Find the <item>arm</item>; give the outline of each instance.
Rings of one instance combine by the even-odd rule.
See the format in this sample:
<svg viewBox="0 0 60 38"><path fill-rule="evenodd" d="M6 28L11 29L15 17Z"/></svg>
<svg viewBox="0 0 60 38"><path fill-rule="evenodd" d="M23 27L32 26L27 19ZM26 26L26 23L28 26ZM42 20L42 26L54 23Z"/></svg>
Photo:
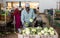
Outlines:
<svg viewBox="0 0 60 38"><path fill-rule="evenodd" d="M32 9L32 14L34 20L36 16L33 10Z"/></svg>
<svg viewBox="0 0 60 38"><path fill-rule="evenodd" d="M22 10L21 17L21 21L23 25L24 23L24 12Z"/></svg>

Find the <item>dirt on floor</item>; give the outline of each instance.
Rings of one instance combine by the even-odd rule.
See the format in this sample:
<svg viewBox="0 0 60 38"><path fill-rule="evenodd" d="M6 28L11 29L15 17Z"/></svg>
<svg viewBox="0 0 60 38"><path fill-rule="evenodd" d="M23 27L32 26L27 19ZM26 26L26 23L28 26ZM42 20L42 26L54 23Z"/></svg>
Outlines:
<svg viewBox="0 0 60 38"><path fill-rule="evenodd" d="M16 34L10 34L6 35L0 36L0 38L18 38L18 35Z"/></svg>

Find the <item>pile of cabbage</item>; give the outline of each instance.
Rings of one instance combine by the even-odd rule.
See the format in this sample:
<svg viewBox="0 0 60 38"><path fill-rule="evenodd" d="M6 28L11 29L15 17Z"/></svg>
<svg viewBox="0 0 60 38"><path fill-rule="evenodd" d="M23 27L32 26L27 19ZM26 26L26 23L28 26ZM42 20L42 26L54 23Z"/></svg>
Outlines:
<svg viewBox="0 0 60 38"><path fill-rule="evenodd" d="M22 30L21 29L21 34L26 35L55 35L55 32L53 28L51 27L43 27L45 28L39 27L28 27L30 28L26 28Z"/></svg>

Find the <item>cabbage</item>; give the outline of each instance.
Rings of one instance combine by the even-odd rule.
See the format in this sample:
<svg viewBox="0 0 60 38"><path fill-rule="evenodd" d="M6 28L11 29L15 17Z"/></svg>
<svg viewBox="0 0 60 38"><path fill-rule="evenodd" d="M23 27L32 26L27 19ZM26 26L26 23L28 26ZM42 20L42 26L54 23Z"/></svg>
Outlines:
<svg viewBox="0 0 60 38"><path fill-rule="evenodd" d="M42 29L42 27L38 27L36 28L37 32L40 32Z"/></svg>
<svg viewBox="0 0 60 38"><path fill-rule="evenodd" d="M22 34L24 35L25 34L25 30L22 30Z"/></svg>
<svg viewBox="0 0 60 38"><path fill-rule="evenodd" d="M49 35L49 33L47 32L45 33L43 34L45 35Z"/></svg>
<svg viewBox="0 0 60 38"><path fill-rule="evenodd" d="M31 28L31 34L36 34L36 28Z"/></svg>
<svg viewBox="0 0 60 38"><path fill-rule="evenodd" d="M36 29L34 28L30 29L35 32L36 32Z"/></svg>
<svg viewBox="0 0 60 38"><path fill-rule="evenodd" d="M30 22L33 22L33 19L31 17Z"/></svg>
<svg viewBox="0 0 60 38"><path fill-rule="evenodd" d="M47 26L46 28L45 26L44 31L47 32L48 30Z"/></svg>
<svg viewBox="0 0 60 38"><path fill-rule="evenodd" d="M40 32L43 34L46 32L43 30Z"/></svg>
<svg viewBox="0 0 60 38"><path fill-rule="evenodd" d="M50 28L48 31L49 32L51 32Z"/></svg>
<svg viewBox="0 0 60 38"><path fill-rule="evenodd" d="M40 32L36 33L39 35L42 35L42 33Z"/></svg>
<svg viewBox="0 0 60 38"><path fill-rule="evenodd" d="M25 24L26 28L28 25L27 21Z"/></svg>
<svg viewBox="0 0 60 38"><path fill-rule="evenodd" d="M28 31L24 32L28 35L30 34L30 31Z"/></svg>
<svg viewBox="0 0 60 38"><path fill-rule="evenodd" d="M50 35L54 35L54 33L56 32L52 31L51 30Z"/></svg>
<svg viewBox="0 0 60 38"><path fill-rule="evenodd" d="M30 29L28 28L26 28L25 31L26 34L30 34Z"/></svg>
<svg viewBox="0 0 60 38"><path fill-rule="evenodd" d="M51 27L48 29L53 30L55 30Z"/></svg>
<svg viewBox="0 0 60 38"><path fill-rule="evenodd" d="M39 29L42 30L42 27L38 27L35 29Z"/></svg>

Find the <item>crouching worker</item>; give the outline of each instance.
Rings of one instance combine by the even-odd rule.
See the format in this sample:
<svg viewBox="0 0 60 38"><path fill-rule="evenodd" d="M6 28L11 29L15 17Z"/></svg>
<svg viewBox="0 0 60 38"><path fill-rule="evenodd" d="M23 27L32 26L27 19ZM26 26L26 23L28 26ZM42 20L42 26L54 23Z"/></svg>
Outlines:
<svg viewBox="0 0 60 38"><path fill-rule="evenodd" d="M42 27L46 24L42 21L42 17L39 15L38 15L35 20L35 21L34 25L35 23L34 27L39 27L37 26Z"/></svg>

